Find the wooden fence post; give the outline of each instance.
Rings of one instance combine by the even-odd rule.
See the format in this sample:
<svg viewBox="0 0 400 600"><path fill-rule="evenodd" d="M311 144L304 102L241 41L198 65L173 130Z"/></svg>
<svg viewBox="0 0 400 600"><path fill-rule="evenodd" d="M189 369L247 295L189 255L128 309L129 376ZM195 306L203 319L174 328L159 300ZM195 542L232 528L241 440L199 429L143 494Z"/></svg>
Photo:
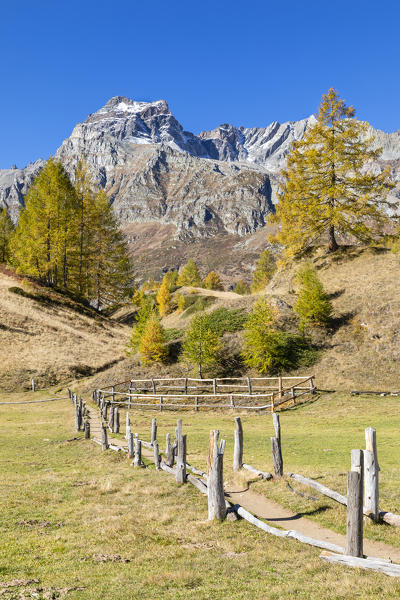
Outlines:
<svg viewBox="0 0 400 600"><path fill-rule="evenodd" d="M280 375L278 378L278 390L279 394L278 397L279 401L281 401L283 396L283 391L282 378Z"/></svg>
<svg viewBox="0 0 400 600"><path fill-rule="evenodd" d="M85 439L90 439L90 422L87 418L84 425Z"/></svg>
<svg viewBox="0 0 400 600"><path fill-rule="evenodd" d="M226 518L226 507L224 495L223 478L223 469L224 439L219 447L218 443L219 435L219 430L212 430L210 433L210 438L208 464L208 485L207 489L208 499L208 520L216 519L223 520Z"/></svg>
<svg viewBox="0 0 400 600"><path fill-rule="evenodd" d="M113 432L114 422L114 405L111 405L110 410L110 412L108 426L111 432Z"/></svg>
<svg viewBox="0 0 400 600"><path fill-rule="evenodd" d="M347 487L347 521L346 554L352 556L363 558L363 477L362 470L363 458L361 450L352 451L352 470L348 472Z"/></svg>
<svg viewBox="0 0 400 600"><path fill-rule="evenodd" d="M104 398L103 397L104 402L104 406L103 417L106 422L108 417L108 412L109 402L104 400Z"/></svg>
<svg viewBox="0 0 400 600"><path fill-rule="evenodd" d="M33 378L31 381L31 383L32 391L35 392L35 382Z"/></svg>
<svg viewBox="0 0 400 600"><path fill-rule="evenodd" d="M249 395L252 395L252 386L250 377L247 377L247 381L248 387Z"/></svg>
<svg viewBox="0 0 400 600"><path fill-rule="evenodd" d="M230 397L230 405L233 411L235 408L235 404L234 399L232 394Z"/></svg>
<svg viewBox="0 0 400 600"><path fill-rule="evenodd" d="M156 470L160 470L160 461L159 448L157 440L155 440L153 444L154 458L154 459Z"/></svg>
<svg viewBox="0 0 400 600"><path fill-rule="evenodd" d="M154 380L152 377L151 381L152 383L153 392L154 396L156 393L156 385Z"/></svg>
<svg viewBox="0 0 400 600"><path fill-rule="evenodd" d="M129 441L130 434L131 430L130 423L129 413L127 411L126 416L126 428L125 439Z"/></svg>
<svg viewBox="0 0 400 600"><path fill-rule="evenodd" d="M134 455L134 437L132 432L129 433L128 444L128 457L131 459L133 459Z"/></svg>
<svg viewBox="0 0 400 600"><path fill-rule="evenodd" d="M179 438L177 440L177 446L176 469L176 483L182 484L186 482L186 457L187 451L186 447L187 437L180 432Z"/></svg>
<svg viewBox="0 0 400 600"><path fill-rule="evenodd" d="M185 378L184 381L184 394L187 395L188 391L188 378Z"/></svg>
<svg viewBox="0 0 400 600"><path fill-rule="evenodd" d="M120 431L120 421L119 410L118 405L115 409L114 414L114 425L113 432L115 433L119 433Z"/></svg>
<svg viewBox="0 0 400 600"><path fill-rule="evenodd" d="M313 394L315 390L314 384L313 381L313 377L310 377L309 383L310 387L310 391L312 395Z"/></svg>
<svg viewBox="0 0 400 600"><path fill-rule="evenodd" d="M199 409L199 405L198 398L196 395L195 400L195 411L197 412Z"/></svg>
<svg viewBox="0 0 400 600"><path fill-rule="evenodd" d="M271 443L272 457L273 458L274 472L276 477L281 477L283 474L283 462L281 446L281 432L279 416L275 413L273 413L273 424L275 431L276 436L270 439Z"/></svg>
<svg viewBox="0 0 400 600"><path fill-rule="evenodd" d="M157 438L157 425L156 418L154 418L152 419L151 436L151 445L152 443L153 445Z"/></svg>
<svg viewBox="0 0 400 600"><path fill-rule="evenodd" d="M271 399L271 412L274 413L275 409L275 396L274 392L272 392Z"/></svg>
<svg viewBox="0 0 400 600"><path fill-rule="evenodd" d="M275 430L275 435L277 439L278 437L279 443L280 445L281 441L281 436L280 419L278 414L277 413L273 413L272 417L273 421L273 425Z"/></svg>
<svg viewBox="0 0 400 600"><path fill-rule="evenodd" d="M163 409L163 397L160 396L159 401L159 410L162 411Z"/></svg>
<svg viewBox="0 0 400 600"><path fill-rule="evenodd" d="M75 408L75 425L76 431L79 431L80 429L80 418L81 420L80 413L80 406L77 404Z"/></svg>
<svg viewBox="0 0 400 600"><path fill-rule="evenodd" d="M370 427L365 429L366 445L366 449L364 452L364 474L365 496L365 506L371 517L375 522L379 522L379 466L377 456L376 431L374 428Z"/></svg>
<svg viewBox="0 0 400 600"><path fill-rule="evenodd" d="M116 387L112 386L112 402L116 401L115 400L115 388Z"/></svg>
<svg viewBox="0 0 400 600"><path fill-rule="evenodd" d="M107 429L105 425L102 425L102 430L101 428L102 434L102 450L107 450L109 447L108 440Z"/></svg>
<svg viewBox="0 0 400 600"><path fill-rule="evenodd" d="M236 471L240 470L242 468L243 456L243 431L240 417L235 417L234 447L233 462L233 470Z"/></svg>
<svg viewBox="0 0 400 600"><path fill-rule="evenodd" d="M134 456L133 465L134 467L138 467L142 466L141 451L141 441L139 438L137 433L135 433L134 442Z"/></svg>
<svg viewBox="0 0 400 600"><path fill-rule="evenodd" d="M216 395L217 391L217 383L215 377L213 380L213 394Z"/></svg>
<svg viewBox="0 0 400 600"><path fill-rule="evenodd" d="M166 463L169 467L173 467L174 461L174 451L173 446L171 443L171 435L169 432L166 436L166 448L165 452L166 458Z"/></svg>

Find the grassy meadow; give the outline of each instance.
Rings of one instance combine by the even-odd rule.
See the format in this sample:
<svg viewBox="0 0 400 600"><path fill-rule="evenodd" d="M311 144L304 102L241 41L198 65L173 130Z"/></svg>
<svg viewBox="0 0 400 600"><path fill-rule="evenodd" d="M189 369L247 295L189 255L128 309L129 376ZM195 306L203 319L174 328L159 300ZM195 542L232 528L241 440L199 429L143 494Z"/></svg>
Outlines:
<svg viewBox="0 0 400 600"><path fill-rule="evenodd" d="M173 478L151 466L145 469L131 469L126 456L111 451L102 452L99 446L82 439L82 434L74 431L73 412L70 400L61 400L53 403L0 406L1 511L0 516L0 598L39 598L170 599L195 597L200 600L220 598L239 599L324 598L335 599L372 598L399 598L400 581L382 575L329 565L319 558L320 551L297 542L269 536L243 520L219 524L207 522L207 500L191 485L177 487ZM351 448L364 447L364 428L371 425L377 429L378 455L381 471L381 508L399 513L400 466L398 398L327 395L314 398L313 402L281 413L282 443L285 470L308 475L341 492L345 491ZM180 413L157 413L160 447L168 430L172 434L178 417L183 418L183 429L188 437L188 463L205 468L210 428L218 428L227 442L224 474L227 489L232 478L233 414L220 412ZM315 501L291 493L283 480L279 482L253 482L251 488L293 510L311 513L309 517L336 531L345 532L345 509L324 496ZM273 434L271 415L250 415L242 414L245 444L244 461L264 470L272 470L268 438ZM399 530L367 522L365 536L400 548ZM149 440L151 419L156 413L131 411L132 429ZM49 391L0 396L0 402L38 399L53 394ZM294 482L292 488L315 497L319 494Z"/></svg>

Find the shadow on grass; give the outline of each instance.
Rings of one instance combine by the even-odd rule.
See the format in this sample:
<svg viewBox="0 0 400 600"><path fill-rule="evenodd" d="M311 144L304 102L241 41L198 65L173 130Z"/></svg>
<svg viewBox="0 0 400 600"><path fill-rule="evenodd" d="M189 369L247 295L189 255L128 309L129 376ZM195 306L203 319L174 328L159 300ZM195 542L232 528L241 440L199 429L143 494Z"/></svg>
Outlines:
<svg viewBox="0 0 400 600"><path fill-rule="evenodd" d="M317 508L313 510L302 512L297 513L290 517L285 517L269 518L263 517L265 520L273 522L289 521L293 521L298 520L306 516L316 515L332 509L330 508L332 507L325 505Z"/></svg>

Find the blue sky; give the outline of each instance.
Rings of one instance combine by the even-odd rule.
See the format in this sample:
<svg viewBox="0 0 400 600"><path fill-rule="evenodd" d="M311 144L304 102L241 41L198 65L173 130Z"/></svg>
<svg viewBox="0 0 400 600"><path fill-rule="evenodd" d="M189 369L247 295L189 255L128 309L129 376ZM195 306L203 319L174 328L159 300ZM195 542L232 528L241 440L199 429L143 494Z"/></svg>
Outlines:
<svg viewBox="0 0 400 600"><path fill-rule="evenodd" d="M139 100L167 99L172 111L185 129L196 132L228 122L238 126L264 126L274 120L283 121L302 118L316 111L322 94L331 86L336 87L341 96L356 107L358 117L385 131L400 130L400 39L399 34L400 2L384 0L380 3L364 0L323 2L318 1L224 0L153 0L149 1L55 0L2 0L0 40L0 168L7 168L16 163L19 167L39 157L48 158L71 132L75 124L97 110L112 96L123 95Z"/></svg>

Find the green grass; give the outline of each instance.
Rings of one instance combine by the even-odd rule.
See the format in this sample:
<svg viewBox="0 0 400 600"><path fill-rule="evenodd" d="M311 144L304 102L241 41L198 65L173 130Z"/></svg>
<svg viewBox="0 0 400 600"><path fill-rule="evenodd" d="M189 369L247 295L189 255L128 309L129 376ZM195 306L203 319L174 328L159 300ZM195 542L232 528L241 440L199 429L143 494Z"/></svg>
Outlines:
<svg viewBox="0 0 400 600"><path fill-rule="evenodd" d="M245 521L208 523L206 499L190 485L177 487L172 477L149 466L145 469L132 469L126 458L82 439L67 441L82 435L74 432L72 404L66 400L53 403L16 406L0 406L0 466L2 477L0 523L0 584L15 579L38 579L39 583L26 586L30 590L43 589L35 598L57 597L55 590L70 589L67 598L116 600L135 599L259 599L325 598L330 599L399 598L400 581L381 575L332 566L318 559L320 551L297 542L268 536ZM398 494L400 473L398 436L400 421L397 398L370 398L326 395L312 403L281 414L283 452L286 472L295 471L312 476L341 492L345 491L345 473L349 466L350 449L364 446L364 427L373 425L377 429L382 508L400 513ZM188 463L205 468L209 431L217 427L226 440L225 477L230 479L233 442L233 415L225 413L164 413L157 414L160 447L167 432L173 432L178 416L183 419L183 428L188 437ZM324 498L317 502L301 499L287 490L282 482L259 482L252 487L294 509L313 510L321 504L332 506L314 518L339 531L343 530L346 515L343 508ZM272 469L268 439L273 433L270 415L243 415L246 462L267 470ZM400 546L398 530L372 524L367 526L368 537ZM133 430L148 440L153 412L131 411ZM119 556L131 562L98 562L98 555ZM14 395L12 399L37 399L48 394L41 392ZM21 588L10 589L2 598L18 598ZM11 400L3 394L0 401Z"/></svg>

